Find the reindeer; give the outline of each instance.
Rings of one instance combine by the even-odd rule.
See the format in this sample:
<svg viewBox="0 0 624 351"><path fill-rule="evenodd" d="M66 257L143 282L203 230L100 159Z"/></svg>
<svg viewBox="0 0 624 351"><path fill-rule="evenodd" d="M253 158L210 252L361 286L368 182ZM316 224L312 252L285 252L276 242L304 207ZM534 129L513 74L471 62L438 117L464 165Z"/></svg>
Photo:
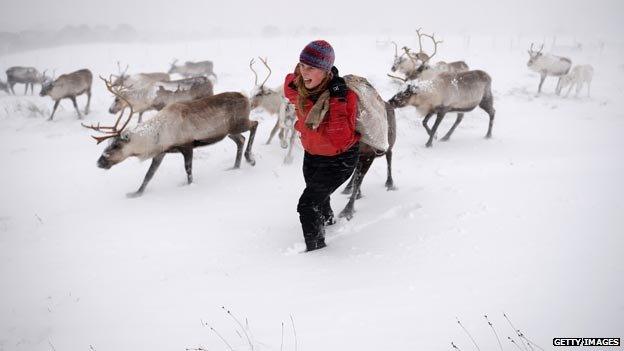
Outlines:
<svg viewBox="0 0 624 351"><path fill-rule="evenodd" d="M142 117L145 112L156 109L154 108L153 101L156 95L156 90L154 86L149 86L138 89L134 89L134 87L126 88L122 85L117 87L121 88L119 94L115 94L113 102L109 108L109 113L114 114L124 110L132 103L133 110L139 114L138 119L138 123L142 123ZM123 94L123 98L119 97Z"/></svg>
<svg viewBox="0 0 624 351"><path fill-rule="evenodd" d="M165 106L178 102L190 101L214 95L212 82L204 77L201 77L205 79L204 83L198 83L188 86L184 86L182 90L179 84L175 91L166 90L161 84L156 92L156 96L152 102L152 106L158 111L162 110ZM188 79L194 79L193 77Z"/></svg>
<svg viewBox="0 0 624 351"><path fill-rule="evenodd" d="M279 131L280 144L282 148L289 148L284 160L285 163L291 163L293 159L292 154L292 150L295 143L296 132L294 129L294 123L296 119L295 107L284 97L283 91L283 87L272 89L265 86L272 72L268 64L266 59L259 58L262 62L269 72L263 82L259 86L257 72L253 69L254 59L250 61L249 66L255 77L254 86L250 100L251 110L261 107L271 115L277 114L278 117L274 126L266 143L269 144L274 136Z"/></svg>
<svg viewBox="0 0 624 351"><path fill-rule="evenodd" d="M248 100L244 95L234 92L226 92L197 100L170 104L160 111L151 119L131 130L125 130L134 112L130 101L125 101L130 110L129 116L119 129L118 126L123 116L123 110L112 127L104 127L99 125L83 126L104 134L92 137L99 143L110 138L110 142L97 162L98 167L108 169L129 157L134 156L142 160L152 158L152 162L142 184L136 192L128 194L129 197L136 197L142 194L167 153L179 153L183 155L188 185L193 182L192 171L193 148L213 144L228 137L237 144L236 160L233 168L239 168L241 160L245 138L241 133L250 131L249 140L244 154L247 162L254 166L255 162L251 150L258 122L249 120L250 109ZM125 99L122 89L113 87L111 81L100 77L105 83L108 90L121 99Z"/></svg>
<svg viewBox="0 0 624 351"><path fill-rule="evenodd" d="M391 42L394 46L395 50L393 64L391 67L391 72L398 72L407 75L411 72L415 70L419 65L416 60L420 59L417 56L416 58L412 57L407 47L403 47L404 53L399 56L398 53L398 45L393 41Z"/></svg>
<svg viewBox="0 0 624 351"><path fill-rule="evenodd" d="M138 123L141 123L143 114L148 111L154 109L153 101L156 96L156 85L164 85L171 81L168 73L140 73L128 76L120 74L111 85L114 87L120 87L122 92L125 96L125 100L116 96L109 109L110 114L115 114L127 107L126 101L130 101L133 105L135 111L139 113ZM178 83L178 85L188 85L185 83Z"/></svg>
<svg viewBox="0 0 624 351"><path fill-rule="evenodd" d="M156 72L150 73L139 73L131 75L122 75L118 76L112 84L115 86L123 86L137 90L151 87L158 83L162 82L166 82L170 80L170 76L166 73Z"/></svg>
<svg viewBox="0 0 624 351"><path fill-rule="evenodd" d="M443 61L440 61L433 66L429 65L430 60L436 55L438 44L443 42L435 40L435 34L429 35L421 32L420 27L417 32L419 43L419 53L415 54L411 53L409 48L403 46L404 53L409 59L413 68L405 71L404 73L407 80L423 79L428 80L440 73L445 72L456 73L468 71L469 69L468 65L463 61L458 61L447 63ZM422 38L423 36L431 39L434 45L434 52L430 55L424 52L422 48ZM392 75L388 74L389 77L402 79Z"/></svg>
<svg viewBox="0 0 624 351"><path fill-rule="evenodd" d="M78 108L76 100L76 97L83 94L86 94L88 99L85 108L85 114L89 113L91 95L92 73L87 69L82 69L71 73L64 74L53 80L47 81L43 84L39 95L43 97L47 95L51 97L55 101L53 109L48 121L52 120L55 112L61 100L67 98L71 100L80 120L83 117Z"/></svg>
<svg viewBox="0 0 624 351"><path fill-rule="evenodd" d="M348 184L342 192L344 194L351 194L348 202L344 209L340 212L339 217L343 217L348 220L352 219L354 212L354 206L356 199L362 198L361 185L365 176L376 157L380 157L385 155L387 163L387 178L385 184L387 191L396 190L392 176L392 163L393 147L396 141L396 121L395 112L393 106L387 102L383 104L385 106L388 131L388 141L389 145L386 151L380 151L364 142L360 142L359 147L359 155L355 170Z"/></svg>
<svg viewBox="0 0 624 351"><path fill-rule="evenodd" d="M194 62L188 61L181 65L176 65L178 60L176 58L171 64L171 66L168 72L170 74L178 73L179 74L186 78L198 76L214 77L215 81L217 79L217 75L213 71L213 61L204 61Z"/></svg>
<svg viewBox="0 0 624 351"><path fill-rule="evenodd" d="M441 140L445 141L449 140L452 134L463 118L465 113L473 110L478 106L489 114L489 126L485 137L490 139L495 115L495 110L493 106L493 96L491 90L491 78L486 72L478 70L458 73L440 73L430 80L419 80L417 85L411 84L403 91L396 94L388 101L395 109L409 105L415 106L419 112L425 116L422 123L428 133L429 137L426 147L430 147L438 127L447 112L458 112L456 121L448 132ZM437 114L434 126L430 129L427 123L433 114Z"/></svg>
<svg viewBox="0 0 624 351"><path fill-rule="evenodd" d="M6 70L7 80L7 84L12 93L15 94L14 88L13 88L16 83L21 83L25 84L25 90L24 94L27 94L30 85L32 95L34 92L34 84L42 84L48 79L45 75L45 71L41 74L35 67L26 67L14 66Z"/></svg>
<svg viewBox="0 0 624 351"><path fill-rule="evenodd" d="M199 85L203 85L210 81L209 79L203 76L198 76L196 77L186 78L175 80L159 81L154 84L157 86L162 87L169 90L187 90L194 86Z"/></svg>
<svg viewBox="0 0 624 351"><path fill-rule="evenodd" d="M547 76L559 77L556 89L558 95L560 91L561 77L569 72L571 67L572 62L569 58L557 56L549 54L541 54L544 46L543 43L538 51L533 51L533 42L528 52L530 57L527 66L532 70L539 73L541 77L538 89L538 94L540 94L543 83Z"/></svg>
<svg viewBox="0 0 624 351"><path fill-rule="evenodd" d="M578 96L582 88L583 84L587 84L587 96L590 97L590 87L593 76L594 68L590 65L578 65L573 67L569 73L561 77L561 82L559 86L557 92L558 96L562 90L569 86L569 89L565 95L566 99L574 86L576 86L575 96Z"/></svg>

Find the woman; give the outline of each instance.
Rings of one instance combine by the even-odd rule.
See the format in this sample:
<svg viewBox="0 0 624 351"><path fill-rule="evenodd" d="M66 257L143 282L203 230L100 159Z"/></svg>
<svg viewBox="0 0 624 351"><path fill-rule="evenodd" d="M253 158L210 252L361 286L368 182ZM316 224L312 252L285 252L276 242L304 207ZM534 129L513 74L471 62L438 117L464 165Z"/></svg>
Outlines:
<svg viewBox="0 0 624 351"><path fill-rule="evenodd" d="M356 131L357 97L355 93L348 89L343 78L339 77L337 69L333 66L335 55L330 44L322 40L310 42L302 51L295 72L287 75L284 85L284 91L287 98L296 106L297 118L295 129L300 132L302 144L305 151L303 166L303 173L306 186L299 200L297 210L299 214L307 251L312 251L325 247L324 226L335 223L333 211L330 206L330 195L352 175L358 156L359 135Z"/></svg>

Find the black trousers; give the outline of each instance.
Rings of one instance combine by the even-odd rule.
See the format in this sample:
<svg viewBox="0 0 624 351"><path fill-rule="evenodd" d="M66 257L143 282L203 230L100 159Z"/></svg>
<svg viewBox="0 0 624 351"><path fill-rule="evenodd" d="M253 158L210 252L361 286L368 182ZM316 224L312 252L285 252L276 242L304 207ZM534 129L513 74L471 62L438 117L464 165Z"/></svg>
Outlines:
<svg viewBox="0 0 624 351"><path fill-rule="evenodd" d="M351 176L354 170L358 159L359 143L342 153L334 156L325 156L313 155L306 152L304 156L303 170L306 186L299 200L297 208L300 217L304 238L307 243L312 243L324 240L324 221L333 217L333 212L330 206L330 195Z"/></svg>

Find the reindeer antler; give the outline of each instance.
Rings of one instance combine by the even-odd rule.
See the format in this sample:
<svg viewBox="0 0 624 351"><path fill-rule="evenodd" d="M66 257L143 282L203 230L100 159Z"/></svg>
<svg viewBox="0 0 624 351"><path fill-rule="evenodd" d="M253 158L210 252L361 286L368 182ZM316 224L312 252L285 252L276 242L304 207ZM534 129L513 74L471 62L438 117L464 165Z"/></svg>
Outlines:
<svg viewBox="0 0 624 351"><path fill-rule="evenodd" d="M403 48L404 52L404 54L408 56L408 57L412 62L415 68L418 67L417 63L414 59L414 58L410 52L410 49L408 47L404 46Z"/></svg>
<svg viewBox="0 0 624 351"><path fill-rule="evenodd" d="M423 61L423 65L429 61L437 52L437 45L443 42L442 40L438 41L435 40L435 34L430 35L423 33L422 36L425 36L429 38L433 41L434 46L434 50L432 54L431 55L427 55L428 57L424 60ZM423 51L422 53L426 55Z"/></svg>
<svg viewBox="0 0 624 351"><path fill-rule="evenodd" d="M407 78L403 78L389 74L387 74L389 77L400 80L404 82L407 82L408 80Z"/></svg>
<svg viewBox="0 0 624 351"><path fill-rule="evenodd" d="M544 44L541 45L539 50L535 51L534 52L534 48L533 50L534 43L531 43L530 49L529 50L529 54L537 54L541 53L542 49L543 51Z"/></svg>
<svg viewBox="0 0 624 351"><path fill-rule="evenodd" d="M397 42L392 41L390 42L394 45L395 51L395 58L399 57L398 56L398 47L396 43Z"/></svg>
<svg viewBox="0 0 624 351"><path fill-rule="evenodd" d="M121 68L120 61L117 61L117 65L120 78L121 77L123 77L126 73L129 67L129 63L123 71Z"/></svg>
<svg viewBox="0 0 624 351"><path fill-rule="evenodd" d="M88 126L83 123L80 123L83 127L104 133L106 135L100 136L91 136L96 140L98 144L107 139L120 135L121 133L126 127L130 121L134 112L132 106L128 100L122 95L123 90L123 86L119 86L118 88L113 87L112 82L112 76L108 80L100 76L99 78L104 81L106 86L107 90L124 101L128 105L130 109L130 113L127 119L121 128L117 130L117 127L123 116L125 109L122 110L114 125L115 126L100 126L99 121L97 125L92 125Z"/></svg>
<svg viewBox="0 0 624 351"><path fill-rule="evenodd" d="M268 59L265 57L264 59L260 57L259 58L263 63L265 66L269 71L268 75L267 76L260 86L262 87L266 83L270 76L272 72L272 71L269 66L267 62Z"/></svg>
<svg viewBox="0 0 624 351"><path fill-rule="evenodd" d="M254 74L254 87L258 86L257 85L258 76L256 71L253 69L253 65L255 61L254 58L252 58L249 63L249 66L251 70Z"/></svg>

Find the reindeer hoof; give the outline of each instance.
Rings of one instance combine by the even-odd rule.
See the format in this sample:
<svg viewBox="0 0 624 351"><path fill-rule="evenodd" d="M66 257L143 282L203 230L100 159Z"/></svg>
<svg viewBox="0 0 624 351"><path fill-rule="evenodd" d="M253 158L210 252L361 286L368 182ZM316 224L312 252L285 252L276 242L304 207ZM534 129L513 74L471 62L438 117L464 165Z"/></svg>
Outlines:
<svg viewBox="0 0 624 351"><path fill-rule="evenodd" d="M399 189L393 184L386 184L386 187L387 191L394 191Z"/></svg>
<svg viewBox="0 0 624 351"><path fill-rule="evenodd" d="M446 136L442 138L441 137L440 141L445 142L449 140L450 138Z"/></svg>
<svg viewBox="0 0 624 351"><path fill-rule="evenodd" d="M431 142L427 142L429 143L425 143L427 144L425 145L427 148L431 148L432 147L432 143Z"/></svg>
<svg viewBox="0 0 624 351"><path fill-rule="evenodd" d="M126 196L128 198L136 198L142 196L143 192L141 191L137 191L135 192L127 193Z"/></svg>
<svg viewBox="0 0 624 351"><path fill-rule="evenodd" d="M344 209L339 215L340 218L344 218L348 220L351 220L353 217L353 210Z"/></svg>
<svg viewBox="0 0 624 351"><path fill-rule="evenodd" d="M293 160L294 160L292 156L289 157L288 155L286 158L285 156L284 163L287 164L292 164Z"/></svg>
<svg viewBox="0 0 624 351"><path fill-rule="evenodd" d="M351 187L347 187L340 193L347 195L352 193L352 189Z"/></svg>

